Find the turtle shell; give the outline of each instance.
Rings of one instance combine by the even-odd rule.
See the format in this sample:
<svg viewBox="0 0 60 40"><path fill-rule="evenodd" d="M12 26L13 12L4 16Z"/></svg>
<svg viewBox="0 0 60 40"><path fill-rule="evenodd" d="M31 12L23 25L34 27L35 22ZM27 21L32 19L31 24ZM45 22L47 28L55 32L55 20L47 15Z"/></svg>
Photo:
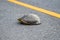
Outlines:
<svg viewBox="0 0 60 40"><path fill-rule="evenodd" d="M30 24L28 25L33 24L40 24L40 18L35 14L27 14L29 15L25 15L17 20L19 21L19 22L23 24Z"/></svg>

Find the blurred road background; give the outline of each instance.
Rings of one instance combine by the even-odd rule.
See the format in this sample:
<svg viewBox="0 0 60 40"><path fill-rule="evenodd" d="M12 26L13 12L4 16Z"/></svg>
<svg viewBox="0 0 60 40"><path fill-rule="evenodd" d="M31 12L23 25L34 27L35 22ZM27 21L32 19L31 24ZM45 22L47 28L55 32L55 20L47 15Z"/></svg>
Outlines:
<svg viewBox="0 0 60 40"><path fill-rule="evenodd" d="M6 0L0 0L0 40L60 40L60 19L47 15L33 10L26 8L16 4L9 2ZM21 1L35 6L43 8L49 10L60 13L60 0L18 0L16 1ZM36 14L40 17L41 21L42 24L40 25L23 25L18 23L17 19L21 17L26 14L32 14L32 13Z"/></svg>

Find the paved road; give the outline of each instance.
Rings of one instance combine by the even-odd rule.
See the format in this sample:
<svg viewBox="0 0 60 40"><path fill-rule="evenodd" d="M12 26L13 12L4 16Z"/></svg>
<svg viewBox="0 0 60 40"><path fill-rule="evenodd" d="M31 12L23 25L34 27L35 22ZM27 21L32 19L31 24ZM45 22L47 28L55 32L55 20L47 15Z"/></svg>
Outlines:
<svg viewBox="0 0 60 40"><path fill-rule="evenodd" d="M13 3L11 3L6 0L0 0L0 40L60 40L60 19L47 15L33 10L23 7ZM36 6L49 10L54 11L60 13L60 0L19 0L17 1L22 1L26 3L32 4L32 5ZM17 19L22 16L26 14L31 14L32 13L36 14L40 17L41 21L42 24L40 25L23 25L18 23Z"/></svg>

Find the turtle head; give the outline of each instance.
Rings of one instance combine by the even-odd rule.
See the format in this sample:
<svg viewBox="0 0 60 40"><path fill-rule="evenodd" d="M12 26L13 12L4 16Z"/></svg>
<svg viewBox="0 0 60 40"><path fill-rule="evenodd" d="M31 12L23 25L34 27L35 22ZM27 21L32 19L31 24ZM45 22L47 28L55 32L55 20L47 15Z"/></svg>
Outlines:
<svg viewBox="0 0 60 40"><path fill-rule="evenodd" d="M18 22L21 22L22 19L20 18L16 20L20 21Z"/></svg>

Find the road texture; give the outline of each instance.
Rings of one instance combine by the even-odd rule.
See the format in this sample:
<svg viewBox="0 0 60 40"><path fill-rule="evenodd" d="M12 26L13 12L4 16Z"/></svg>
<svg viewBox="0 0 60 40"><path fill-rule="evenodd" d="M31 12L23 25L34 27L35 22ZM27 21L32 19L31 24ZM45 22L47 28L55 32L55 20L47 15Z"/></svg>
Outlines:
<svg viewBox="0 0 60 40"><path fill-rule="evenodd" d="M33 10L26 8L16 4L9 2L6 0L0 0L0 40L60 40L60 19L47 15ZM21 1L35 6L43 8L49 10L54 11L60 13L60 0L18 0L16 1ZM40 17L41 21L42 24L40 25L23 25L19 23L18 23L17 19L21 17L26 14L32 14L32 13L36 14Z"/></svg>

